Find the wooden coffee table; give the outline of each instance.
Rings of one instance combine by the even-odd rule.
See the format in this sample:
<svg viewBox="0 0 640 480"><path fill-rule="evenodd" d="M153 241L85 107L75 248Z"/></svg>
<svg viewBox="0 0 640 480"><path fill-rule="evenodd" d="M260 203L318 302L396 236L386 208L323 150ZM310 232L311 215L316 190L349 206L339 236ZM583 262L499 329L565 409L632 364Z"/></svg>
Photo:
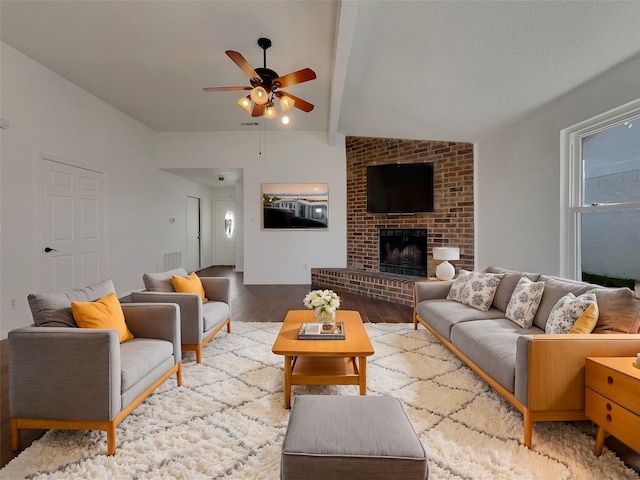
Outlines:
<svg viewBox="0 0 640 480"><path fill-rule="evenodd" d="M336 321L344 323L346 339L342 340L298 340L298 332L302 322L314 322L312 310L292 310L287 313L280 331L272 347L272 353L284 356L284 408L291 408L291 385L359 385L359 395L366 395L366 365L367 357L373 354L374 350L363 324L359 313L355 311L341 310L336 311Z"/></svg>

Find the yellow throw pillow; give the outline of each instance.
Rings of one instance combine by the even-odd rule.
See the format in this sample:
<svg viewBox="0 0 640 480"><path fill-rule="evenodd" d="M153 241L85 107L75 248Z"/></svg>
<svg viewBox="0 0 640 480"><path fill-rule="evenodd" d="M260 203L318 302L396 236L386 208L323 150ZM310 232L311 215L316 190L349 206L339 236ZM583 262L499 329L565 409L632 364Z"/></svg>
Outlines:
<svg viewBox="0 0 640 480"><path fill-rule="evenodd" d="M595 327L598 320L599 315L599 311L597 303L593 303L587 308L569 331L570 334L588 334L592 332Z"/></svg>
<svg viewBox="0 0 640 480"><path fill-rule="evenodd" d="M176 292L185 293L195 293L200 295L202 299L203 303L209 301L205 296L205 292L200 278L193 272L186 277L172 275L172 279Z"/></svg>
<svg viewBox="0 0 640 480"><path fill-rule="evenodd" d="M71 307L73 316L76 323L82 328L113 329L118 331L120 343L135 338L126 325L123 311L115 292L112 292L104 297L94 302L83 302L71 301Z"/></svg>

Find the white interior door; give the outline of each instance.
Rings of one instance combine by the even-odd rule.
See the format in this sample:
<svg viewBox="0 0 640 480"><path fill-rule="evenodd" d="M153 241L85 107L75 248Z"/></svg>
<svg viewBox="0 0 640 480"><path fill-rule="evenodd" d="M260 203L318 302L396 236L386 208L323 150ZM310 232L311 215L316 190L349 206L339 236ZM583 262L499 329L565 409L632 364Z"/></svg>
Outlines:
<svg viewBox="0 0 640 480"><path fill-rule="evenodd" d="M104 173L63 163L42 157L41 162L41 195L42 271L41 288L45 291L58 291L90 285L104 279L106 275L106 233L105 212Z"/></svg>
<svg viewBox="0 0 640 480"><path fill-rule="evenodd" d="M214 227L215 243L215 265L224 265L231 266L235 265L235 241L236 221L234 209L236 202L229 200L215 200L215 223Z"/></svg>
<svg viewBox="0 0 640 480"><path fill-rule="evenodd" d="M187 199L187 217L186 221L187 227L187 250L186 269L189 271L195 271L201 269L201 217L200 198L188 196Z"/></svg>

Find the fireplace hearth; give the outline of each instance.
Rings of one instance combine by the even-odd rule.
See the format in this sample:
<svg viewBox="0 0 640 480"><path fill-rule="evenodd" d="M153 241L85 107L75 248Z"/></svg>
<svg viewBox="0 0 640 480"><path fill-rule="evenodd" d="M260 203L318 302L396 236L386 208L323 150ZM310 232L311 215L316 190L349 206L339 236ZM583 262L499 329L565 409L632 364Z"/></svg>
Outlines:
<svg viewBox="0 0 640 480"><path fill-rule="evenodd" d="M383 272L415 276L423 277L427 277L427 229L379 229L379 271Z"/></svg>

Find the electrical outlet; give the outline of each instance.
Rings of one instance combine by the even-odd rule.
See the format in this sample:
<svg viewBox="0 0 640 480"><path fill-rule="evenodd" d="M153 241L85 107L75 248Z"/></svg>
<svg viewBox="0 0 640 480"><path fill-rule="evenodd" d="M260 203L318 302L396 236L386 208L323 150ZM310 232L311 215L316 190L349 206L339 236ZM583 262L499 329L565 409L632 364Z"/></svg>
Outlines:
<svg viewBox="0 0 640 480"><path fill-rule="evenodd" d="M17 305L17 300L15 298L11 298L13 299L10 299L10 308L12 309L16 309Z"/></svg>

